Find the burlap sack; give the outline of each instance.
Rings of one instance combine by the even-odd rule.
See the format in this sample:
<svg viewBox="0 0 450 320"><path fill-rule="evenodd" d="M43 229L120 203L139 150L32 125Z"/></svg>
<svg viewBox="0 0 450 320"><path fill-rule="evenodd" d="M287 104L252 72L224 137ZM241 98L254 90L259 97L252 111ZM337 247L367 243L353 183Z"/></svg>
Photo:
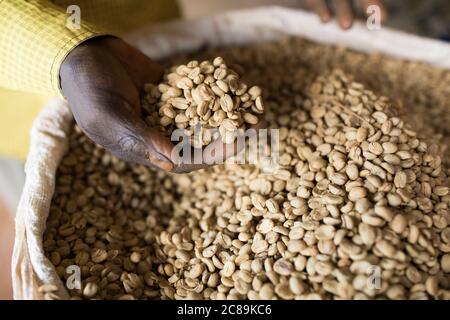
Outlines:
<svg viewBox="0 0 450 320"><path fill-rule="evenodd" d="M287 35L294 35L325 43L338 44L358 50L371 52L375 51L412 60L419 60L439 67L450 68L450 45L442 42L410 35L386 29L371 31L362 23L357 23L351 31L342 32L335 23L321 25L317 17L311 14L296 10L273 7L267 7L226 13L221 15L194 21L185 21L144 28L136 31L126 37L128 41L140 48L143 52L154 58L161 58L178 52L195 50L204 46L213 46L272 40ZM42 283L50 283L59 286L59 295L64 298L68 298L68 293L50 261L45 257L42 242L43 235L55 184L55 172L67 148L67 133L73 119L66 103L60 100L53 100L44 109L34 123L31 133L31 146L26 165L26 181L16 217L16 238L13 256L12 273L15 299L43 299L42 295L37 289Z"/></svg>

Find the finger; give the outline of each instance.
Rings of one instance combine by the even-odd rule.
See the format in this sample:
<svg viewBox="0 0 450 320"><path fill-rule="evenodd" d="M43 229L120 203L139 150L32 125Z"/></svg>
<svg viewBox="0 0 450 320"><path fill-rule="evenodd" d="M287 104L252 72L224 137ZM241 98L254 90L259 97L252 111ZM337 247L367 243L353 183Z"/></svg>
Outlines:
<svg viewBox="0 0 450 320"><path fill-rule="evenodd" d="M221 138L216 139L212 144L208 146L208 150L204 154L204 162L207 164L220 164L225 162L229 158L238 154L242 151L245 146L245 139L241 139L246 137L251 138L257 134L259 130L267 127L267 123L261 116L258 123L247 128L246 132L240 132L240 134L234 142L229 144L222 142Z"/></svg>
<svg viewBox="0 0 450 320"><path fill-rule="evenodd" d="M229 158L238 154L245 146L245 141L242 141L243 143L234 142L229 144L223 143L220 137L202 149L195 148L191 148L189 155L184 155L176 159L172 158L172 160L176 165L172 172L177 173L185 173L207 168L214 165L223 164ZM267 122L260 116L260 121L256 124L248 128L246 133L246 137L251 138L257 134L259 130L267 127Z"/></svg>
<svg viewBox="0 0 450 320"><path fill-rule="evenodd" d="M174 165L170 159L173 145L168 138L163 136L160 132L149 128L144 121L132 112L123 113L119 112L118 117L114 118L114 125L115 131L113 145L109 146L112 152L129 161L137 162L146 165L153 165L163 170L170 171L173 169Z"/></svg>
<svg viewBox="0 0 450 320"><path fill-rule="evenodd" d="M145 123L136 123L124 126L116 123L113 139L109 142L103 143L101 139L96 139L95 135L91 135L88 130L86 133L95 141L107 149L113 154L119 158L128 162L132 162L142 164L148 166L154 166L166 171L171 171L174 165L170 159L170 152L173 147L169 139L163 136L159 133L145 127Z"/></svg>
<svg viewBox="0 0 450 320"><path fill-rule="evenodd" d="M204 148L200 149L196 148L191 148L191 156L187 156L185 155L180 158L177 158L178 161L174 161L176 165L172 172L177 173L186 173L203 169L210 167L214 165L223 164L225 160L234 155L238 153L243 148L238 148L238 143L233 143L227 144L222 142L220 137L214 141ZM195 157L193 156L195 153L200 154L202 158Z"/></svg>
<svg viewBox="0 0 450 320"><path fill-rule="evenodd" d="M319 17L323 23L330 21L331 17L331 13L327 5L325 0L307 0L306 4L308 8L309 8L315 12Z"/></svg>
<svg viewBox="0 0 450 320"><path fill-rule="evenodd" d="M86 106L91 112L80 112L81 108L72 108L76 121L82 129L93 141L102 146L116 156L123 160L130 162L138 163L149 166L155 166L169 172L174 166L170 158L173 146L170 140L157 131L150 129L134 110L134 108L123 98L117 93L109 92L107 98L104 94L95 95L91 95L89 99L85 100Z"/></svg>
<svg viewBox="0 0 450 320"><path fill-rule="evenodd" d="M174 164L171 160L171 153L173 148L173 144L171 142L168 138L163 136L161 133L154 130L147 130L146 135L145 133L147 144L149 146L148 157L151 163L164 170L170 171L174 168Z"/></svg>
<svg viewBox="0 0 450 320"><path fill-rule="evenodd" d="M352 26L353 20L353 14L352 7L349 1L347 0L336 0L334 1L335 5L335 8L338 21L338 22L341 27L341 28L345 30L350 28Z"/></svg>
<svg viewBox="0 0 450 320"><path fill-rule="evenodd" d="M367 15L371 14L367 12L367 8L373 5L378 7L380 11L380 14L381 22L385 22L387 20L388 14L387 9L385 5L383 0L362 0L362 3L363 9L366 15Z"/></svg>
<svg viewBox="0 0 450 320"><path fill-rule="evenodd" d="M173 150L172 158L171 159L175 166L171 172L178 173L184 173L199 170L210 166L203 161L205 148L194 148L192 145L191 137L183 134L181 142L177 143Z"/></svg>
<svg viewBox="0 0 450 320"><path fill-rule="evenodd" d="M210 165L204 164L181 164L174 167L171 172L174 173L180 174L185 173L189 173L195 171L196 171L210 167Z"/></svg>
<svg viewBox="0 0 450 320"><path fill-rule="evenodd" d="M102 146L121 159L150 166L155 166L168 171L174 167L170 159L171 151L173 147L169 139L148 127L138 113L139 105L139 91L134 84L127 71L112 53L96 43L76 49L66 60L70 59L60 73L61 77L61 85L77 122L81 128L93 141Z"/></svg>

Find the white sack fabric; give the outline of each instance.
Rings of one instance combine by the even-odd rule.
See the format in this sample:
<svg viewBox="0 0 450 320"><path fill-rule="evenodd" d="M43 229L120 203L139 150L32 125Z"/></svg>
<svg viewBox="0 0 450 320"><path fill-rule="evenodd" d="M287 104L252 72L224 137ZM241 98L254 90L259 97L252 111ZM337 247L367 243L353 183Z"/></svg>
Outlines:
<svg viewBox="0 0 450 320"><path fill-rule="evenodd" d="M422 61L437 67L450 68L450 44L386 29L370 31L363 23L356 23L352 30L344 32L334 22L323 26L315 15L296 10L273 7L267 7L227 13L194 21L183 21L139 29L129 35L126 39L151 57L160 59L172 54L194 50L207 46L221 46L273 40L288 35L297 36L324 43L335 44L366 52L378 52L406 59ZM59 289L58 295L68 299L68 293L50 261L45 257L42 241L55 184L55 176L57 168L67 148L67 135L73 119L67 104L60 100L53 100L44 109L34 123L31 133L31 145L25 169L26 173L25 187L20 201L16 218L16 238L12 264L14 295L14 299L43 299L37 288L44 283L56 284Z"/></svg>

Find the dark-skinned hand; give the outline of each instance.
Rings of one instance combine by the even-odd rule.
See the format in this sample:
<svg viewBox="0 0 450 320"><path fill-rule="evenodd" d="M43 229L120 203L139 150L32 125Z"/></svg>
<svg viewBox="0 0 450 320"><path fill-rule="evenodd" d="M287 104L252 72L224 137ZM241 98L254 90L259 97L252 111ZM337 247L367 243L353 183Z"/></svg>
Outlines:
<svg viewBox="0 0 450 320"><path fill-rule="evenodd" d="M140 95L145 83L156 83L161 79L163 72L162 67L137 49L118 38L112 37L99 37L87 41L75 48L66 58L61 67L60 74L62 91L68 102L77 123L87 136L119 158L123 160L178 173L201 169L214 162L221 161L237 152L237 148L232 148L233 154L226 154L225 149L226 145L219 141L213 142L219 147L213 158L205 159L203 164L185 164L173 160L172 151L174 146L170 140L158 131L149 127L143 120L141 116ZM261 121L251 128L258 129L265 126L265 122Z"/></svg>

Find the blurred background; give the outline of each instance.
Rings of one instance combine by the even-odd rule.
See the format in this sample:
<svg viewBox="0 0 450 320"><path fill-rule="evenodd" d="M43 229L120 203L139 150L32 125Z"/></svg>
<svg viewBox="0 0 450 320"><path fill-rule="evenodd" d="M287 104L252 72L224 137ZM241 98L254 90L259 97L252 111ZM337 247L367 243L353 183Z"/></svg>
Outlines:
<svg viewBox="0 0 450 320"><path fill-rule="evenodd" d="M389 27L403 30L408 32L449 41L450 39L450 1L446 0L386 0L385 3L389 13L389 18L385 25ZM301 1L295 0L215 0L179 0L181 10L184 17L191 18L204 16L229 10L247 8L264 5L277 5L295 8L303 8ZM361 18L365 16L360 12L358 13Z"/></svg>
<svg viewBox="0 0 450 320"><path fill-rule="evenodd" d="M11 272L10 267L13 242L13 219L24 181L23 164L24 159L19 159L12 157L5 157L0 154L0 299L12 299L12 292L10 276ZM450 41L450 0L410 0L406 1L386 0L386 4L389 13L389 17L386 26L423 36L434 38L446 41ZM267 5L279 5L295 8L302 8L301 1L294 0L187 0L178 0L182 18L195 18L223 12L229 10L241 9ZM27 139L29 133L24 130L22 139ZM41 106L46 98L41 97ZM0 98L0 109L4 104ZM364 16L360 11L360 17ZM0 125L0 135L2 129ZM35 108L40 106L32 106Z"/></svg>

